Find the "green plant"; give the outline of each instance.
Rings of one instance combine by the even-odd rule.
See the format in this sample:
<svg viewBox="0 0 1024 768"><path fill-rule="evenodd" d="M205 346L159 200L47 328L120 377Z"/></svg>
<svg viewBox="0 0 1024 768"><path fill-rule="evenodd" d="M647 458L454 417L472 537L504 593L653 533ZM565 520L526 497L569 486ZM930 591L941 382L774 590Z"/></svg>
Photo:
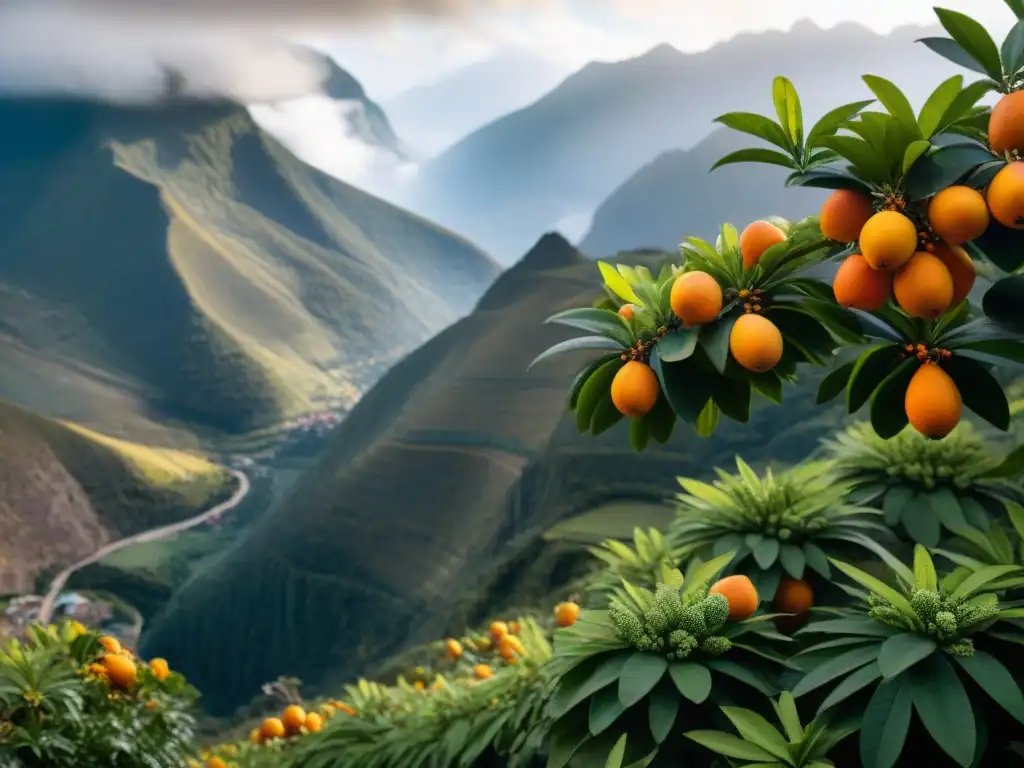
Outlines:
<svg viewBox="0 0 1024 768"><path fill-rule="evenodd" d="M719 755L739 760L752 768L825 768L834 764L826 758L830 751L840 742L858 729L849 722L832 727L826 717L818 718L803 727L792 694L787 691L771 702L776 715L783 728L781 732L757 712L733 707L720 707L723 713L739 733L738 737L726 732L708 730L686 732L685 736Z"/></svg>
<svg viewBox="0 0 1024 768"><path fill-rule="evenodd" d="M646 530L635 528L633 534L633 547L613 539L606 540L596 547L587 547L587 551L605 565L588 580L586 591L588 597L593 596L595 602L605 606L609 597L623 580L642 587L652 588L658 583L667 581L680 559L669 547L662 533L653 527Z"/></svg>
<svg viewBox="0 0 1024 768"><path fill-rule="evenodd" d="M736 457L738 474L730 474L716 468L718 479L711 484L688 478L678 478L685 493L680 494L677 514L669 529L668 540L682 558L716 556L728 551L736 552L726 571L744 573L753 580L762 598L771 600L785 574L795 579L803 579L807 568L827 580L832 576L827 557L841 547L866 549L873 552L883 546L874 539L885 540L888 533L877 510L850 503L846 500L849 487L840 481L827 461L799 465L776 475L769 469L760 477L741 458Z"/></svg>
<svg viewBox="0 0 1024 768"><path fill-rule="evenodd" d="M797 656L807 660L808 670L792 690L797 699L828 685L829 691L820 705L818 713L846 708L853 696L865 690L869 695L860 732L860 757L865 768L891 768L903 752L913 709L936 744L959 765L970 766L986 750L985 731L976 727L988 703L978 699L974 686L964 687L965 676L1012 717L1024 724L1024 695L1005 666L993 655L975 646L1002 616L997 591L1023 583L1021 567L988 566L973 572L963 569L940 580L928 551L919 545L915 549L913 571L897 561L890 562L899 586L895 588L852 566L834 560L832 564L868 592L860 607L832 611L837 617L809 624L798 635L825 635L832 638L806 648Z"/></svg>

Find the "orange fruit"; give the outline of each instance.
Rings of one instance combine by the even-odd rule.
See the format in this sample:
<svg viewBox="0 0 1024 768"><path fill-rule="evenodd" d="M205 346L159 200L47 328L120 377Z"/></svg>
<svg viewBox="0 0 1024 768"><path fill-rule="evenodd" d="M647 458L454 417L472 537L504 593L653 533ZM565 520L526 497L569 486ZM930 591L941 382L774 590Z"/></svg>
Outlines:
<svg viewBox="0 0 1024 768"><path fill-rule="evenodd" d="M208 768L227 768L227 764L221 757L217 756L213 756L208 759L206 764Z"/></svg>
<svg viewBox="0 0 1024 768"><path fill-rule="evenodd" d="M867 221L862 229L858 240L862 254L873 269L895 271L911 258L918 245L918 234L914 223L906 216L895 211L886 210L875 214Z"/></svg>
<svg viewBox="0 0 1024 768"><path fill-rule="evenodd" d="M285 727L288 732L295 732L305 723L307 713L304 708L298 705L293 704L284 709L281 719Z"/></svg>
<svg viewBox="0 0 1024 768"><path fill-rule="evenodd" d="M414 687L417 691L421 691L425 690L425 683L421 680L416 680L414 683Z"/></svg>
<svg viewBox="0 0 1024 768"><path fill-rule="evenodd" d="M120 642L117 638L110 636L102 636L97 640L107 653L114 654L118 654L122 652L122 646Z"/></svg>
<svg viewBox="0 0 1024 768"><path fill-rule="evenodd" d="M137 670L135 662L130 658L121 654L106 654L103 659L103 665L111 682L118 687L129 688L135 684L137 676Z"/></svg>
<svg viewBox="0 0 1024 768"><path fill-rule="evenodd" d="M518 621L514 621L509 623L509 630L511 634L518 634L521 629L520 623Z"/></svg>
<svg viewBox="0 0 1024 768"><path fill-rule="evenodd" d="M680 275L673 284L670 295L670 303L673 311L683 322L687 326L707 324L715 320L721 311L723 304L722 288L710 274L698 270Z"/></svg>
<svg viewBox="0 0 1024 768"><path fill-rule="evenodd" d="M961 246L938 243L933 254L940 259L950 273L953 283L953 297L950 306L955 306L967 297L974 285L976 277L975 267L973 261L967 252Z"/></svg>
<svg viewBox="0 0 1024 768"><path fill-rule="evenodd" d="M478 679L483 680L490 678L493 674L491 667L485 664L479 664L474 667L474 674Z"/></svg>
<svg viewBox="0 0 1024 768"><path fill-rule="evenodd" d="M248 738L250 742L254 744L260 744L262 740L261 733L259 728L255 728L250 731Z"/></svg>
<svg viewBox="0 0 1024 768"><path fill-rule="evenodd" d="M738 317L730 332L729 343L730 351L735 360L744 368L753 372L765 372L774 367L783 355L783 339L780 331L769 319L756 314L745 314Z"/></svg>
<svg viewBox="0 0 1024 768"><path fill-rule="evenodd" d="M905 411L910 424L925 437L933 439L941 439L951 432L959 422L962 414L962 399L958 389L952 379L939 365L929 361L921 365L912 377L905 395Z"/></svg>
<svg viewBox="0 0 1024 768"><path fill-rule="evenodd" d="M785 241L787 236L780 228L766 221L755 221L747 226L740 235L739 243L744 269L748 269L757 264L765 251L772 246Z"/></svg>
<svg viewBox="0 0 1024 768"><path fill-rule="evenodd" d="M170 674L169 665L165 659L160 658L157 658L150 660L149 665L150 670L157 679L162 682L166 680Z"/></svg>
<svg viewBox="0 0 1024 768"><path fill-rule="evenodd" d="M611 399L617 410L626 417L635 418L643 417L652 410L659 397L660 388L656 374L648 365L638 361L629 361L616 373L611 385Z"/></svg>
<svg viewBox="0 0 1024 768"><path fill-rule="evenodd" d="M508 626L507 623L500 621L494 621L489 628L489 633L494 640L497 641L509 634Z"/></svg>
<svg viewBox="0 0 1024 768"><path fill-rule="evenodd" d="M1015 91L1000 98L991 111L988 128L988 135L991 148L998 154L1003 154L1012 150L1024 150L1024 92Z"/></svg>
<svg viewBox="0 0 1024 768"><path fill-rule="evenodd" d="M264 720L259 731L264 741L276 738L284 738L286 731L285 727L281 719L274 717L269 717Z"/></svg>
<svg viewBox="0 0 1024 768"><path fill-rule="evenodd" d="M454 639L448 639L446 643L446 652L449 658L453 660L458 660L463 655L463 649L461 643Z"/></svg>
<svg viewBox="0 0 1024 768"><path fill-rule="evenodd" d="M966 186L956 185L942 190L932 197L928 207L928 219L933 231L947 243L954 245L958 245L981 236L989 226L990 217L985 198L979 191Z"/></svg>
<svg viewBox="0 0 1024 768"><path fill-rule="evenodd" d="M825 202L820 212L820 227L825 237L843 243L853 242L857 240L866 222L874 215L873 202L871 197L854 191L841 189L833 192Z"/></svg>
<svg viewBox="0 0 1024 768"><path fill-rule="evenodd" d="M775 597L775 606L778 611L783 613L800 614L808 612L814 606L812 587L807 581L800 579L783 578L780 582Z"/></svg>
<svg viewBox="0 0 1024 768"><path fill-rule="evenodd" d="M558 626L563 628L573 626L577 620L580 613L580 606L574 602L567 601L558 604L554 610L555 621Z"/></svg>
<svg viewBox="0 0 1024 768"><path fill-rule="evenodd" d="M1004 226L1015 229L1024 229L1024 162L1011 162L996 174L989 185L986 195L987 203L992 216Z"/></svg>
<svg viewBox="0 0 1024 768"><path fill-rule="evenodd" d="M862 254L853 254L844 260L837 273L833 285L833 290L837 303L842 306L855 308L866 311L873 311L883 308L892 292L892 273L872 269Z"/></svg>
<svg viewBox="0 0 1024 768"><path fill-rule="evenodd" d="M938 317L950 307L953 299L954 287L951 273L937 256L924 251L919 251L896 273L893 283L893 289L896 302L908 315L918 318L932 320Z"/></svg>
<svg viewBox="0 0 1024 768"><path fill-rule="evenodd" d="M307 714L305 721L304 726L310 733L315 733L320 731L323 725L323 718L317 713L312 712Z"/></svg>
<svg viewBox="0 0 1024 768"><path fill-rule="evenodd" d="M627 320L631 320L634 318L635 312L633 305L627 304L619 307L618 312L619 315Z"/></svg>
<svg viewBox="0 0 1024 768"><path fill-rule="evenodd" d="M341 711L345 713L350 716L355 716L357 713L355 709L349 705L345 703L337 703L335 706L336 709Z"/></svg>
<svg viewBox="0 0 1024 768"><path fill-rule="evenodd" d="M159 708L160 705L158 701L154 699L149 699L146 703L146 708L150 711L154 711Z"/></svg>
<svg viewBox="0 0 1024 768"><path fill-rule="evenodd" d="M756 612L759 602L757 591L750 579L744 575L733 575L717 581L709 590L709 594L721 594L729 601L729 621L740 621L746 619Z"/></svg>

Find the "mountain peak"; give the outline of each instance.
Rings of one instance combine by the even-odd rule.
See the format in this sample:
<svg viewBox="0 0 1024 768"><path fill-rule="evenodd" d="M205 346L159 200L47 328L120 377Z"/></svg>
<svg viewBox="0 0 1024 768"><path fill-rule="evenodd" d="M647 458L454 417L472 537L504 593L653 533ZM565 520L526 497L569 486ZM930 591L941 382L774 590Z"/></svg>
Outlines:
<svg viewBox="0 0 1024 768"><path fill-rule="evenodd" d="M564 267L578 262L583 256L564 236L556 232L548 232L541 237L522 259L519 263L524 266L545 269Z"/></svg>

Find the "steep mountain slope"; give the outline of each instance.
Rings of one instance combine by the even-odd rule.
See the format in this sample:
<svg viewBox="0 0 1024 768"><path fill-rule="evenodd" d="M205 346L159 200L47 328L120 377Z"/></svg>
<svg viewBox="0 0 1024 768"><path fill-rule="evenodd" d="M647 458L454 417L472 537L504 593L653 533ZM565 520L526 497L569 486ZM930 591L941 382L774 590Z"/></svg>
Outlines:
<svg viewBox="0 0 1024 768"><path fill-rule="evenodd" d="M827 194L824 190L782 187L788 171L780 167L756 164L736 164L709 171L716 161L730 152L751 145L743 134L721 128L689 150L671 150L660 155L621 185L596 209L590 229L579 245L582 251L597 258L640 247L673 251L685 236L698 236L713 241L722 222L729 222L742 229L750 221L774 215L796 220L815 213Z"/></svg>
<svg viewBox="0 0 1024 768"><path fill-rule="evenodd" d="M740 451L753 462L800 460L841 417L836 411L812 406L811 386L790 393L787 409L763 408L747 426L725 426L714 438L702 441L682 428L668 446L634 455L620 425L599 439L581 438L565 410L565 395L581 357L556 359L525 372L535 354L569 334L541 320L559 309L589 304L598 292L597 269L558 235L547 235L525 258L498 279L471 315L448 328L388 372L336 430L329 449L280 502L220 559L183 588L143 639L143 653L167 657L202 688L206 706L223 712L248 699L262 683L283 674L295 675L311 686L352 677L411 644L435 637L539 589L564 584L568 561L545 555L544 533L557 523L618 499L656 503L672 492L677 474L705 475ZM543 559L548 570L539 574L534 564Z"/></svg>
<svg viewBox="0 0 1024 768"><path fill-rule="evenodd" d="M726 111L749 110L771 113L770 84L777 73L792 78L804 98L808 114L814 118L837 104L871 96L859 78L862 73L885 73L917 100L957 68L912 42L929 30L902 28L885 38L857 25L843 24L825 31L803 21L789 31L741 35L701 53L687 55L665 45L637 58L617 63L591 63L535 103L479 129L434 160L420 176L416 209L466 234L505 262L523 253L539 232L563 220L586 216L624 180L662 151L692 146L712 131L711 119Z"/></svg>
<svg viewBox="0 0 1024 768"><path fill-rule="evenodd" d="M244 109L231 104L191 103L132 109L69 101L0 100L0 398L141 440L141 431L170 436L150 423L178 419L205 433L236 433L276 423L325 399L347 404L392 361L467 311L497 273L495 263L468 242L419 218L332 179L297 160L257 127Z"/></svg>
<svg viewBox="0 0 1024 768"><path fill-rule="evenodd" d="M33 592L37 578L91 554L110 541L188 517L228 497L235 486L231 475L225 470L188 453L151 447L112 438L71 424L54 421L0 401L0 594Z"/></svg>

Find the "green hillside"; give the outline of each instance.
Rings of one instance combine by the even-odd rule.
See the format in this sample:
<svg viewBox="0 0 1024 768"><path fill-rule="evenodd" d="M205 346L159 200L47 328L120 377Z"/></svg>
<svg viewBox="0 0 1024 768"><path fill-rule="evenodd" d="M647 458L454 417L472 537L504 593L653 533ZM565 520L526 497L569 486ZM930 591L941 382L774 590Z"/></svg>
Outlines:
<svg viewBox="0 0 1024 768"><path fill-rule="evenodd" d="M557 235L548 235L488 291L475 312L437 336L396 366L364 398L335 433L328 451L291 491L217 562L186 585L143 638L143 653L167 657L202 688L206 706L221 712L249 699L262 683L287 673L313 684L353 677L406 647L475 622L502 604L529 599L529 592L549 591L572 573L573 555L565 541L546 542L543 535L559 523L618 501L655 503L673 491L677 474L707 475L715 464L728 464L737 450L752 462L800 460L842 417L835 409L813 407L812 383L791 392L788 409L760 408L749 426L725 425L713 439L701 440L682 428L668 446L636 455L619 427L598 439L580 438L565 412L565 395L580 358L555 360L525 372L535 354L569 334L540 322L554 311L591 302L598 290L595 266ZM633 527L632 507L622 504L620 517L600 524Z"/></svg>
<svg viewBox="0 0 1024 768"><path fill-rule="evenodd" d="M132 109L80 102L0 99L0 398L134 439L188 440L153 422L185 422L206 437L266 427L327 401L347 407L391 363L467 311L498 272L491 259L463 239L310 168L257 128L245 110L234 105L203 103Z"/></svg>
<svg viewBox="0 0 1024 768"><path fill-rule="evenodd" d="M731 152L751 145L751 139L722 127L690 150L673 150L660 155L621 185L595 212L590 229L578 247L587 254L599 258L641 245L671 251L675 250L684 237L693 235L714 241L720 222L730 222L740 228L755 220L772 214L796 220L817 209L827 196L826 191L809 188L783 188L787 170L758 163L725 166L709 173L715 162Z"/></svg>
<svg viewBox="0 0 1024 768"><path fill-rule="evenodd" d="M39 579L87 556L111 541L195 515L230 496L236 482L226 470L187 452L151 447L114 438L71 424L54 421L0 401L0 594L33 592Z"/></svg>

